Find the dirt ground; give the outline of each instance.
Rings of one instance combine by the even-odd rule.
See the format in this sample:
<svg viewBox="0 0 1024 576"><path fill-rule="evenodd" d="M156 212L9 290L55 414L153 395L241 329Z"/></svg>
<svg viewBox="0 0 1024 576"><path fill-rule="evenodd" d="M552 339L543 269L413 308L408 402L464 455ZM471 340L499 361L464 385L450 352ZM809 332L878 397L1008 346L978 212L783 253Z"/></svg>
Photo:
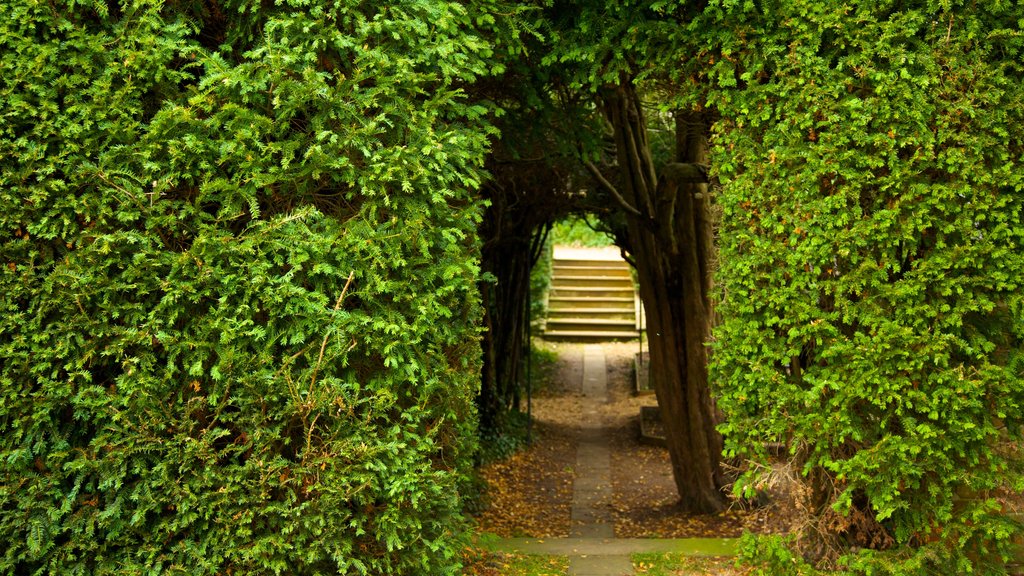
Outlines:
<svg viewBox="0 0 1024 576"><path fill-rule="evenodd" d="M635 395L634 390L634 357L639 348L636 342L604 343L611 401L604 406L602 417L612 436L612 479L614 491L612 506L617 537L736 537L746 530L761 533L787 531L791 521L784 506L768 506L752 510L736 505L719 515L691 515L680 510L667 449L640 443L640 407L657 405L654 395ZM575 461L575 434L580 421L583 345L574 343L541 343L541 347L558 353L558 362L548 374L547 381L534 396L532 410L535 419L534 441L530 447L509 459L486 466L481 473L489 488L489 506L477 519L480 529L503 537L526 536L544 538L568 536Z"/></svg>

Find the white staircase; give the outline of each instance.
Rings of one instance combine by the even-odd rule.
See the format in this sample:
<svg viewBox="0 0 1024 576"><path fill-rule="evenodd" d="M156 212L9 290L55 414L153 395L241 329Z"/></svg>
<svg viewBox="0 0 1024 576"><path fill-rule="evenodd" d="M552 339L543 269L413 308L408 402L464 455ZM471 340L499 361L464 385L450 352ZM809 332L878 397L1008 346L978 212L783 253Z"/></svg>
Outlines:
<svg viewBox="0 0 1024 576"><path fill-rule="evenodd" d="M617 248L577 249L555 246L552 267L552 281L548 296L548 315L544 337L553 340L598 341L630 339L638 337L636 318L638 302L628 264L620 256Z"/></svg>

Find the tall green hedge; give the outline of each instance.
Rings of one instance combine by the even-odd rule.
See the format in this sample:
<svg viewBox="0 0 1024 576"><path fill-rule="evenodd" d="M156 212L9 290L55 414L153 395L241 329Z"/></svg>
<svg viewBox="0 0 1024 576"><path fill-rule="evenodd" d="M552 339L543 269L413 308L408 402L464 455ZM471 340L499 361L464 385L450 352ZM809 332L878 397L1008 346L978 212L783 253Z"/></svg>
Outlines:
<svg viewBox="0 0 1024 576"><path fill-rule="evenodd" d="M1002 514L999 494L1024 491L1019 452L1024 414L1024 167L1024 9L1019 2L917 1L905 2L713 2L707 16L720 33L706 55L717 84L713 102L721 115L713 163L722 182L721 283L723 324L717 332L714 359L729 454L764 460L765 442L784 442L800 474L809 526L801 533L800 549L808 559L824 561L846 555L838 565L869 574L943 574L1002 573L1008 539L1022 528ZM757 487L756 472L739 486Z"/></svg>
<svg viewBox="0 0 1024 576"><path fill-rule="evenodd" d="M479 370L476 226L481 208L474 199L489 131L482 107L467 101L460 87L485 72L490 49L480 29L495 18L442 0L303 2L56 1L6 0L0 25L0 479L0 574L446 574L458 570L459 482L474 447L474 398Z"/></svg>

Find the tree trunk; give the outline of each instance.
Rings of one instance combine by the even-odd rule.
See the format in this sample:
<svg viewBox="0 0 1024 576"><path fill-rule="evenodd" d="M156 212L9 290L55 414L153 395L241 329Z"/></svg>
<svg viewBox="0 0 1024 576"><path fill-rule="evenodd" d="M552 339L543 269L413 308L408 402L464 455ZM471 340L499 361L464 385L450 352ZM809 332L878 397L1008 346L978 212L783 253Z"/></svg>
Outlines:
<svg viewBox="0 0 1024 576"><path fill-rule="evenodd" d="M524 202L518 202L513 193L502 189L489 189L491 205L486 212L479 233L483 241L481 252L481 270L493 276L493 281L481 283L481 296L484 309L484 331L481 342L483 357L480 392L477 399L481 430L499 429L502 416L510 410L519 410L522 396L521 386L525 377L522 368L525 353L528 348L524 346L530 315L529 307L530 273L544 246L550 225L550 213L542 212L540 217Z"/></svg>
<svg viewBox="0 0 1024 576"><path fill-rule="evenodd" d="M501 415L508 410L519 408L522 350L526 327L530 269L532 265L529 236L498 239L492 244L483 246L482 270L494 276L494 281L483 286L481 291L485 314L485 331L482 338L483 364L481 387L478 403L481 427L486 430L495 428Z"/></svg>
<svg viewBox="0 0 1024 576"><path fill-rule="evenodd" d="M622 177L621 191L615 192L618 200L626 205L628 244L637 268L641 297L645 305L650 352L651 376L661 411L675 480L683 508L698 513L718 512L724 507L723 480L720 465L722 446L708 384L706 343L711 325L712 308L709 296L714 251L710 215L707 203L707 185L693 176L707 160L706 124L698 113L677 115L678 166L663 170L659 181L653 165L639 98L628 80L603 95L605 112L614 129L618 162Z"/></svg>

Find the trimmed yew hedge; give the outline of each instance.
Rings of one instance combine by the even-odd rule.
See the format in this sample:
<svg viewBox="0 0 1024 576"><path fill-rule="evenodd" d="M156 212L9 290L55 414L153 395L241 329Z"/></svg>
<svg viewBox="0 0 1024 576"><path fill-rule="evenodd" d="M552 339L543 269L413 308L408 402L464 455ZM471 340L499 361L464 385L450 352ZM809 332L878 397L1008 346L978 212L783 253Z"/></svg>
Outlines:
<svg viewBox="0 0 1024 576"><path fill-rule="evenodd" d="M1020 452L1024 407L1024 139L1019 128L1024 121L1024 8L1013 2L916 1L912 2L797 2L721 8L714 102L721 115L713 163L722 181L721 283L723 323L716 333L714 360L729 455L767 462L765 442L788 445L807 522L794 544L801 556L821 566L844 567L857 574L1003 574L1020 524L1005 514L1000 495L1024 490ZM789 553L769 547L751 555L778 561L770 573L803 573ZM754 465L737 489L756 490L763 479Z"/></svg>
<svg viewBox="0 0 1024 576"><path fill-rule="evenodd" d="M474 233L481 211L471 192L479 185L488 127L456 86L480 75L490 48L473 26L487 21L456 3L428 0L390 3L108 2L9 1L0 29L0 283L0 574L456 574L461 521L458 489L475 443L473 402L479 375L477 270Z"/></svg>

